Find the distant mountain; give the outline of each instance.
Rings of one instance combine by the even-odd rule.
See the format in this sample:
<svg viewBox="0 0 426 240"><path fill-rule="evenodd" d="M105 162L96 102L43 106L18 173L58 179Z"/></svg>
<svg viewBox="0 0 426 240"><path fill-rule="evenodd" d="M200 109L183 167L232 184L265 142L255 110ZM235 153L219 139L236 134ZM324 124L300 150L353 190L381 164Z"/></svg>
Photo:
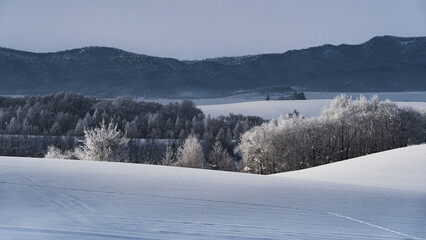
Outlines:
<svg viewBox="0 0 426 240"><path fill-rule="evenodd" d="M132 53L117 49L104 47L89 47L52 53L34 53L0 48L0 94L43 94L61 91L69 91L98 96L114 96L121 95L175 97L208 97L229 95L238 91L290 86L296 89L315 91L395 91L426 90L426 37L407 38L387 36L374 38L362 44L356 45L326 45L300 50L294 50L278 54L266 54L238 57L227 57L194 61L181 61L170 58L162 58Z"/></svg>

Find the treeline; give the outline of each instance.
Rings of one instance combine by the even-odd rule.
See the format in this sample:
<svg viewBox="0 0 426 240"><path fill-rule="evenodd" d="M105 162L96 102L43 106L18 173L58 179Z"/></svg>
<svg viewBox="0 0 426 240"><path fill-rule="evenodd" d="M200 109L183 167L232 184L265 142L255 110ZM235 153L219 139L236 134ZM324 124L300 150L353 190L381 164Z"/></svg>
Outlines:
<svg viewBox="0 0 426 240"><path fill-rule="evenodd" d="M69 150L79 145L78 139L74 137L56 136L40 136L18 135L0 135L0 156L13 156L36 157L42 157L46 154L46 149L50 146L54 146L61 149L65 150Z"/></svg>
<svg viewBox="0 0 426 240"><path fill-rule="evenodd" d="M261 174L269 174L305 168L343 160L381 151L420 143L424 141L425 114L408 107L399 107L394 103L387 101L379 102L377 96L368 101L364 96L355 101L345 95L341 95L332 101L328 107L324 109L319 117L304 119L296 112L253 128L242 135L241 142L236 150L242 157L242 171Z"/></svg>
<svg viewBox="0 0 426 240"><path fill-rule="evenodd" d="M171 103L166 105L150 102L136 102L132 98L122 97L111 100L98 100L78 94L66 93L60 93L55 95L43 96L34 96L19 98L0 97L0 134L24 135L61 136L83 136L84 128L93 128L99 125L102 121L117 124L119 130L126 132L128 137L132 138L155 139L185 139L188 135L193 134L205 140L216 138L226 141L239 139L240 135L255 125L259 125L265 121L261 118L236 115L221 116L216 118L205 117L201 110L197 108L193 102L185 100L180 103Z"/></svg>

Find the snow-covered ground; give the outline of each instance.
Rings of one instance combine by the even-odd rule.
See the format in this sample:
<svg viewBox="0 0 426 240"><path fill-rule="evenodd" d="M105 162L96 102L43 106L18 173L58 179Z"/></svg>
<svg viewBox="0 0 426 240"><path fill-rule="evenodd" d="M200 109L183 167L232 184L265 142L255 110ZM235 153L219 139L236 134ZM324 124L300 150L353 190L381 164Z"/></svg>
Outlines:
<svg viewBox="0 0 426 240"><path fill-rule="evenodd" d="M7 157L0 157L0 239L426 239L426 193L424 177L426 166L426 144L399 149L311 169L288 173L266 176L195 169L121 163Z"/></svg>
<svg viewBox="0 0 426 240"><path fill-rule="evenodd" d="M279 100L246 102L225 104L207 105L200 105L196 107L200 108L206 116L216 117L220 115L226 115L230 113L257 116L267 119L277 118L281 115L284 115L291 112L295 109L301 113L304 117L314 117L319 116L323 108L333 100L330 99L320 99L316 100L289 100L283 101ZM395 102L399 105L426 109L426 102Z"/></svg>

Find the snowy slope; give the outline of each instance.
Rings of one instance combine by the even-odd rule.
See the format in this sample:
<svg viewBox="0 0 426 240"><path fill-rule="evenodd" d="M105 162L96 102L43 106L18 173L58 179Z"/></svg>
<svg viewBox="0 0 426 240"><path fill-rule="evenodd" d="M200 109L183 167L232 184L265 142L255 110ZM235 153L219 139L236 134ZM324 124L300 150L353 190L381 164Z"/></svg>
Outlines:
<svg viewBox="0 0 426 240"><path fill-rule="evenodd" d="M220 115L226 115L230 113L257 116L267 119L277 118L281 115L284 115L291 112L295 109L301 113L304 117L314 117L319 116L323 108L333 100L331 99L320 99L316 100L293 100L281 101L277 100L273 101L257 101L226 104L204 105L196 106L203 111L205 115L209 115L213 117L216 117ZM395 102L401 106L408 106L426 109L426 102Z"/></svg>
<svg viewBox="0 0 426 240"><path fill-rule="evenodd" d="M288 177L300 179L319 181L348 184L373 187L379 187L392 189L409 190L426 193L426 144L413 146L386 151L368 155L348 160L320 166L313 168L277 174L276 176Z"/></svg>
<svg viewBox="0 0 426 240"><path fill-rule="evenodd" d="M380 184L356 184L341 184L345 177L335 177L329 182L302 179L296 175L308 170L279 175L265 176L195 169L133 164L46 159L0 157L0 239L286 239L426 239L426 193L421 188L403 189L402 185L385 188ZM404 181L415 181L426 164L420 159L424 154L424 146L394 150L399 154L388 154L391 163L402 157L406 164L404 169L390 167L381 169L382 165L354 159L353 168L370 170L364 177L373 178L382 183L388 181L384 176L397 175ZM335 170L332 164L320 168L331 176L335 175ZM398 183L398 179L393 179L392 183Z"/></svg>

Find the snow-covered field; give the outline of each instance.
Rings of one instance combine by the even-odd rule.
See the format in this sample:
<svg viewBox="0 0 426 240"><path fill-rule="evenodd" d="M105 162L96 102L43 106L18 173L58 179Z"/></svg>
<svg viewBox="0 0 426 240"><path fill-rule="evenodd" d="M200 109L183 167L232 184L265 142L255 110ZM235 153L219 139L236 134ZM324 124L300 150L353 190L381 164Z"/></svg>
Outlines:
<svg viewBox="0 0 426 240"><path fill-rule="evenodd" d="M350 96L354 99L358 98L363 95L369 98L373 95L377 95L379 99L384 100L388 99L392 101L405 102L426 102L426 91L420 91L416 92L380 92L372 93L350 92L345 92L346 95ZM244 93L246 94L241 94L218 98L211 98L189 99L197 105L215 105L220 104L241 103L246 102L261 101L265 100L266 95L258 93ZM341 92L305 92L305 96L306 96L308 100L332 99L341 94ZM163 104L178 102L180 102L184 99L149 98L138 97L135 101L157 102ZM277 99L282 95L276 94L271 93L270 95L272 100Z"/></svg>
<svg viewBox="0 0 426 240"><path fill-rule="evenodd" d="M291 112L296 109L298 111L306 117L310 117L319 116L321 112L323 107L327 105L331 100L327 99L328 100L292 100L282 101L278 100L264 101L258 101L238 103L223 104L209 105L200 105L196 107L200 108L206 116L209 115L212 117L216 117L222 115L227 115L230 113L236 114L240 114L252 116L258 116L266 119L270 119L274 118L277 119L280 115L284 115Z"/></svg>
<svg viewBox="0 0 426 240"><path fill-rule="evenodd" d="M266 176L195 169L119 163L8 157L0 157L0 239L298 239L426 239L426 190L425 186L426 144L394 150L302 171Z"/></svg>
<svg viewBox="0 0 426 240"><path fill-rule="evenodd" d="M416 92L380 92L372 93L350 92L345 92L346 95L351 96L355 99L355 98L359 98L361 94L370 99L373 95L376 95L382 100L388 99L392 101L405 102L409 101L410 102L426 102L426 91L418 91ZM306 99L332 99L341 94L340 92L305 92Z"/></svg>
<svg viewBox="0 0 426 240"><path fill-rule="evenodd" d="M206 116L216 117L220 115L226 115L230 113L257 116L267 119L277 118L281 115L284 115L291 112L295 109L301 113L304 117L314 117L319 116L323 108L333 100L330 99L319 99L315 100L292 100L282 101L278 100L245 102L225 104L207 105L200 105L196 107L200 108ZM426 101L424 102L395 102L399 105L426 109Z"/></svg>

